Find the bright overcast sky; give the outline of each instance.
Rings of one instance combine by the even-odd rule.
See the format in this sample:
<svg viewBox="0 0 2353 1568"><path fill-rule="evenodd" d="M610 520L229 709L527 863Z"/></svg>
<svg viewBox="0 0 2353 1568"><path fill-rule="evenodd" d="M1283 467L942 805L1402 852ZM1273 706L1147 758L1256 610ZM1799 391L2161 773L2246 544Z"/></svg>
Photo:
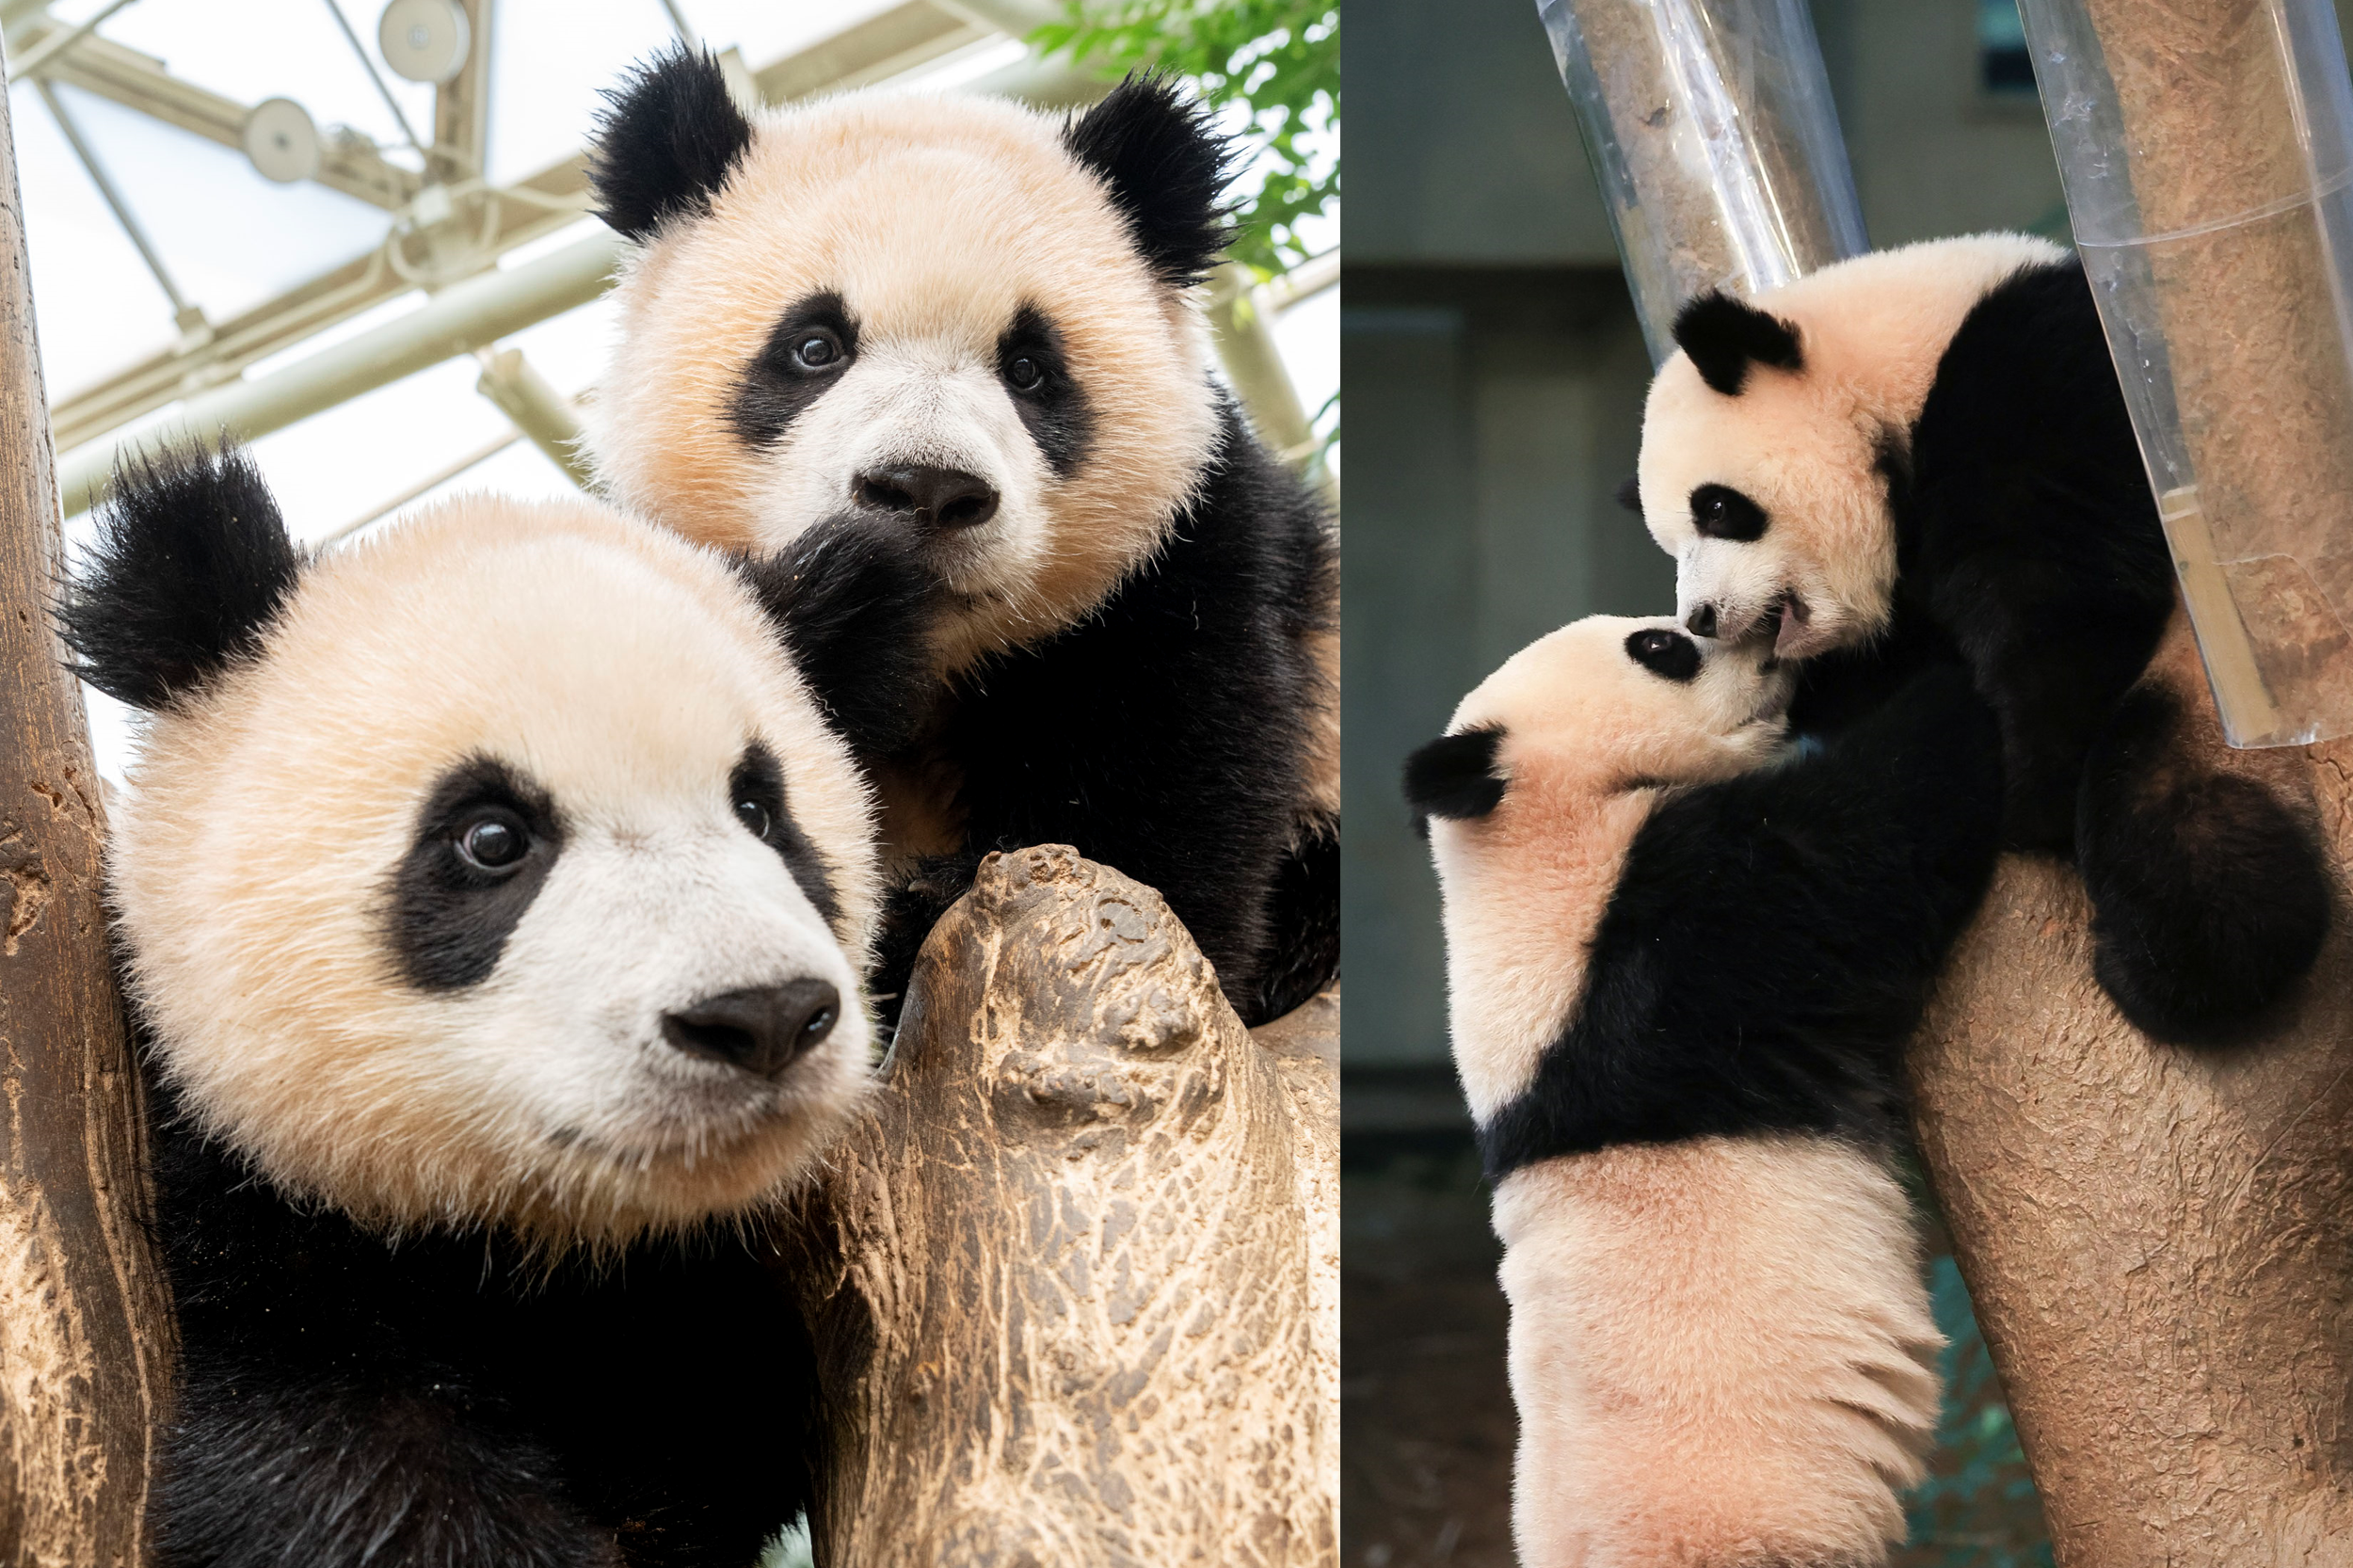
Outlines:
<svg viewBox="0 0 2353 1568"><path fill-rule="evenodd" d="M57 96L141 221L179 291L216 323L378 246L388 228L387 214L319 184L272 184L235 152L65 86ZM172 306L82 168L31 83L12 88L10 103L46 387L53 399L72 395L173 342ZM474 390L479 365L467 357L447 362L258 440L254 448L296 535L316 538L370 513L460 458L513 433L504 416ZM162 59L175 74L248 104L281 96L300 103L321 129L348 124L408 163L400 129L337 26L328 0L138 0L100 25L103 38ZM600 89L675 36L660 0L500 0L493 56L488 177L502 184L569 156L584 142ZM889 0L680 0L685 17L713 47L738 46L754 70L885 8ZM610 332L610 312L599 302L505 339L560 391L575 394L598 378ZM1305 407L1318 410L1338 387L1338 291L1327 289L1278 318L1276 334ZM570 490L563 472L527 441L517 441L444 488L542 495ZM409 293L251 368L254 376L416 308L422 296ZM1001 40L940 62L932 74L944 86L1017 58L1019 46ZM119 778L128 742L120 713L91 693L101 770ZM412 126L430 127L432 89L394 77L376 63ZM341 0L344 14L373 56L381 0ZM510 265L568 244L587 230L575 226L508 254ZM51 14L75 22L98 11L104 0L56 0ZM1318 250L1337 240L1337 221L1322 222L1309 238Z"/></svg>

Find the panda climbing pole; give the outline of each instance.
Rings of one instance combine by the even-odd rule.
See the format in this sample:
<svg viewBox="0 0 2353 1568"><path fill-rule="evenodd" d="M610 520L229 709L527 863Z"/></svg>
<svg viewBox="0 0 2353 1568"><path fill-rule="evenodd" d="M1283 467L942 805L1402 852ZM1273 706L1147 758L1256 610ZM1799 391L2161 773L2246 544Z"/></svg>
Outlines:
<svg viewBox="0 0 2353 1568"><path fill-rule="evenodd" d="M2221 773L2253 779L2309 812L2336 888L2336 929L2300 991L2230 1044L2164 1045L2125 1024L2092 975L2089 903L2073 869L2054 859L2009 858L1948 968L1910 1061L1919 1144L2041 1492L2059 1568L2153 1568L2178 1562L2340 1565L2353 1538L2353 375L2347 332L2353 120L2335 22L2325 0L2022 0L2079 243L2114 341L2131 344L2123 385L2176 559L2185 600L2153 664L2204 699L2188 714L2189 744ZM1689 275L1747 293L1835 259L1843 226L1812 219L1853 200L1805 8L1792 0L1537 0L1602 178L1646 333L1660 355Z"/></svg>
<svg viewBox="0 0 2353 1568"><path fill-rule="evenodd" d="M80 696L47 614L63 556L48 420L37 351L23 213L5 102L0 100L0 1562L133 1568L144 1559L142 1528L151 1435L161 1414L172 1337L164 1288L138 1219L143 1117L120 1001L110 974L101 904L102 803Z"/></svg>

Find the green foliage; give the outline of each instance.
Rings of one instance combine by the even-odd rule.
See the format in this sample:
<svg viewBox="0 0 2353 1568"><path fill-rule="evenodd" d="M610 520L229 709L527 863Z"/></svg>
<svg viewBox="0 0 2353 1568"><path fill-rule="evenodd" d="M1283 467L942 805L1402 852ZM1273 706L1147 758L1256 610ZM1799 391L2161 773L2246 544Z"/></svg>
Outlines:
<svg viewBox="0 0 2353 1568"><path fill-rule="evenodd" d="M1064 54L1115 70L1155 68L1183 78L1204 102L1219 109L1240 104L1249 116L1247 141L1265 178L1235 214L1239 231L1229 254L1266 279L1308 256L1294 229L1301 219L1327 213L1339 197L1340 7L1333 0L1065 0L1069 20L1041 27L1030 39L1045 55Z"/></svg>
<svg viewBox="0 0 2353 1568"><path fill-rule="evenodd" d="M1934 1316L1949 1342L1940 1357L1947 1387L1929 1479L1907 1499L1911 1542L1896 1560L1900 1568L2051 1568L2053 1561L2041 1505L1960 1272L1950 1256L1938 1256L1931 1262L1930 1284Z"/></svg>

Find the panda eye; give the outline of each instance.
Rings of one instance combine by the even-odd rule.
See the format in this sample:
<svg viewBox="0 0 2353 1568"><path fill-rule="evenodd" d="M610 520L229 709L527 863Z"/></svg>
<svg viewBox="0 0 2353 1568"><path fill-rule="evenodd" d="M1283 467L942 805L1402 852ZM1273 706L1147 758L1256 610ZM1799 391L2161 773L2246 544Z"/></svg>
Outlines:
<svg viewBox="0 0 2353 1568"><path fill-rule="evenodd" d="M1018 391L1028 392L1035 390L1045 379L1044 368L1032 358L1025 355L1015 359L1006 367L1004 373L1009 383Z"/></svg>
<svg viewBox="0 0 2353 1568"><path fill-rule="evenodd" d="M1658 676L1676 682L1689 681L1698 674L1701 664L1699 648L1690 639L1672 631L1653 628L1637 631L1630 634L1625 643L1626 652L1633 661Z"/></svg>
<svg viewBox="0 0 2353 1568"><path fill-rule="evenodd" d="M792 351L795 363L803 369L819 370L831 368L842 360L843 352L840 340L829 330L810 329L795 343Z"/></svg>
<svg viewBox="0 0 2353 1568"><path fill-rule="evenodd" d="M521 861L531 848L528 831L511 813L498 810L473 817L460 827L455 842L460 857L475 869L490 872L507 871Z"/></svg>
<svg viewBox="0 0 2353 1568"><path fill-rule="evenodd" d="M1748 543L1763 536L1768 525L1768 515L1755 502L1737 489L1718 484L1705 484L1690 493L1689 504L1694 529L1701 536Z"/></svg>
<svg viewBox="0 0 2353 1568"><path fill-rule="evenodd" d="M735 813L744 827L756 837L765 841L770 836L771 819L768 811L760 802L747 798L739 800L734 805Z"/></svg>

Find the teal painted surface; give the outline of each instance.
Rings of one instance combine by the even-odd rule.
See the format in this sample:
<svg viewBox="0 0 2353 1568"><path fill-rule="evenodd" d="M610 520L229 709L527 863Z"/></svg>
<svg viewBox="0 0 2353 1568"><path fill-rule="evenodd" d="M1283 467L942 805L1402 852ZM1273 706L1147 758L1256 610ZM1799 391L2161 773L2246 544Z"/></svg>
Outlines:
<svg viewBox="0 0 2353 1568"><path fill-rule="evenodd" d="M1899 1568L2053 1568L2053 1556L2034 1485L1959 1270L1948 1255L1931 1261L1929 1279L1936 1320L1949 1341L1942 1356L1946 1393L1929 1480L1907 1500L1912 1541L1898 1560Z"/></svg>

